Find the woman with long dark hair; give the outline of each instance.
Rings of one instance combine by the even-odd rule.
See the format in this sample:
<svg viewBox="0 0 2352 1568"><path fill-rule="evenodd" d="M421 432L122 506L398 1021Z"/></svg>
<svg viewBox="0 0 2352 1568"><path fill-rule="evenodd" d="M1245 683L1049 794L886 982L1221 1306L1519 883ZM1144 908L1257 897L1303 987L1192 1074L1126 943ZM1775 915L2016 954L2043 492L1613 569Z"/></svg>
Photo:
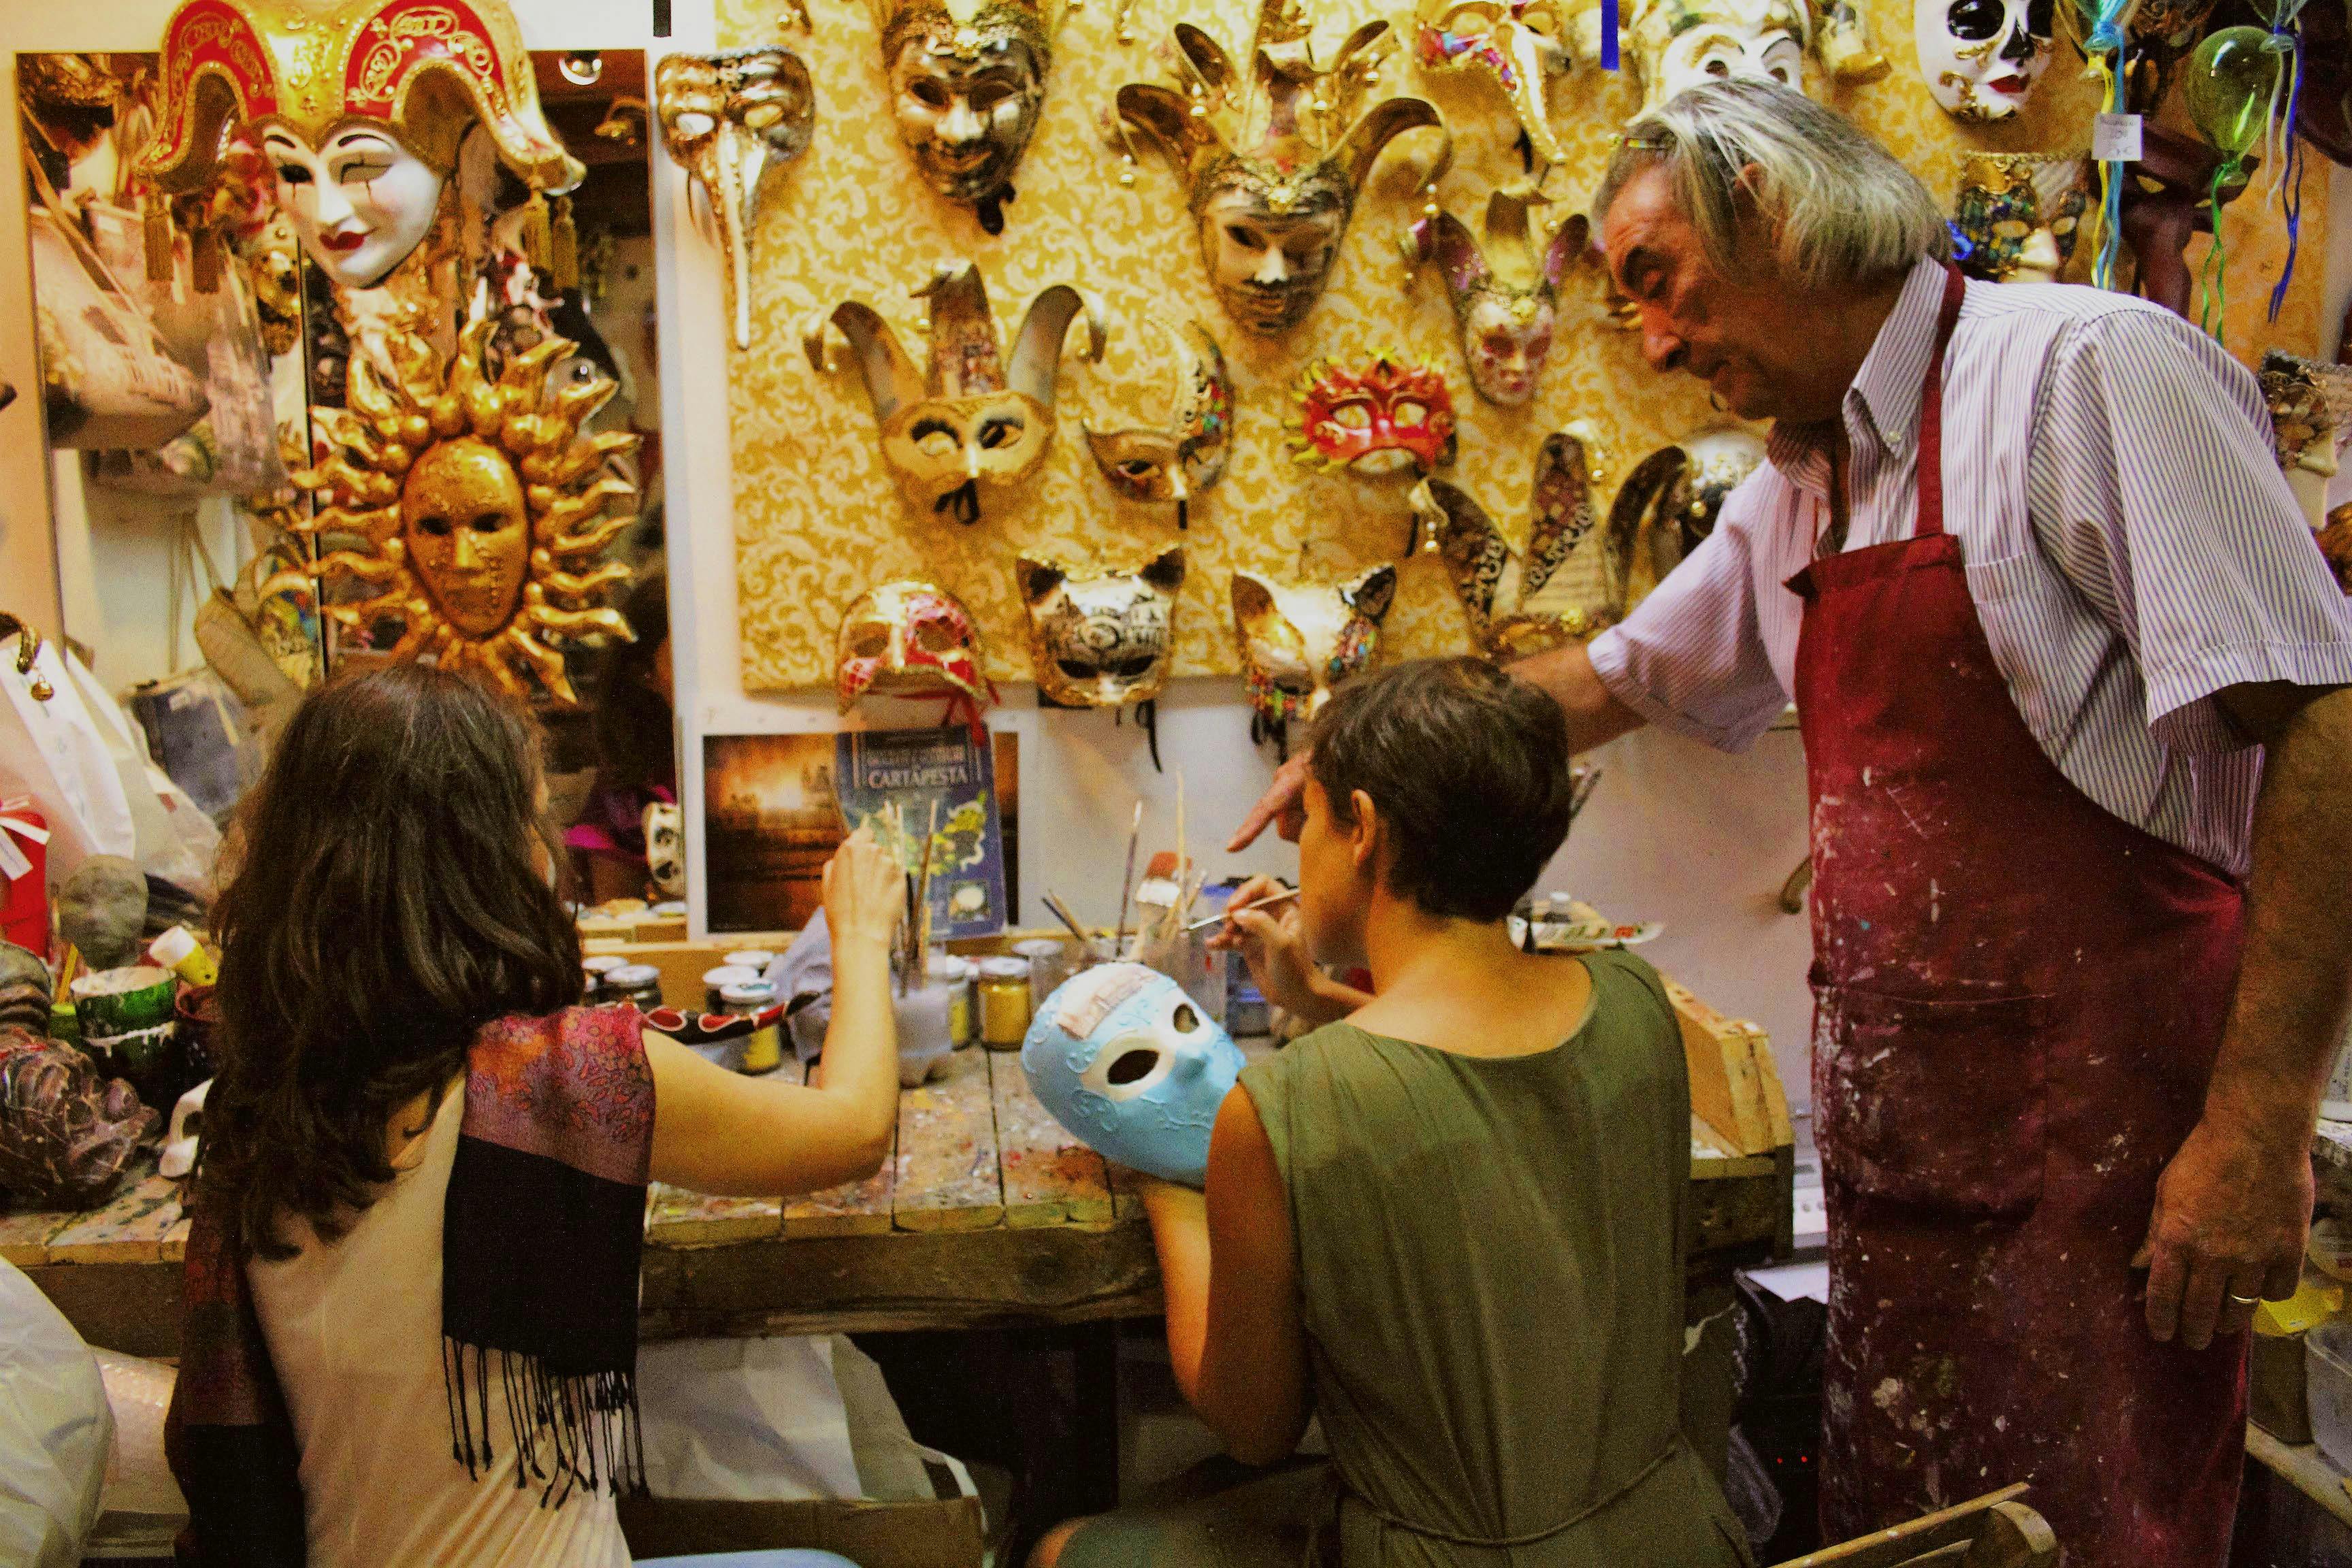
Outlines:
<svg viewBox="0 0 2352 1568"><path fill-rule="evenodd" d="M583 1007L579 939L551 878L559 848L545 822L536 731L521 710L459 675L404 664L335 680L296 713L244 816L241 858L215 911L223 950L219 1058L187 1256L184 1359L169 1443L191 1510L194 1561L208 1563L615 1565L628 1563L611 1494L638 1473L633 1384L639 1238L648 1178L712 1193L765 1196L821 1189L877 1169L895 1122L897 1081L887 954L903 893L900 869L863 834L851 837L824 873L836 991L823 1066L811 1084L735 1077L644 1026L632 1007Z"/></svg>

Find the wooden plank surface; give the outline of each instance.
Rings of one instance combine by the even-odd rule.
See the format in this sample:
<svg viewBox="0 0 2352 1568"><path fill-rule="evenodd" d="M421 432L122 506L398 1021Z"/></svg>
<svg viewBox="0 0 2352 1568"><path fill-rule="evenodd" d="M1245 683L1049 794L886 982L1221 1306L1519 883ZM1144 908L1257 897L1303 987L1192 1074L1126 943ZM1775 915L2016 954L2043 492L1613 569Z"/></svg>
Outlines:
<svg viewBox="0 0 2352 1568"><path fill-rule="evenodd" d="M2352 1527L2352 1494L2347 1494L2346 1479L2314 1444L2288 1445L2250 1421L2247 1429L2248 1456L2264 1465L2342 1523Z"/></svg>
<svg viewBox="0 0 2352 1568"><path fill-rule="evenodd" d="M20 1268L33 1268L47 1261L47 1242L58 1232L78 1222L79 1215L55 1211L23 1211L0 1215L0 1258Z"/></svg>
<svg viewBox="0 0 2352 1568"><path fill-rule="evenodd" d="M646 1242L656 1247L703 1247L758 1239L781 1234L784 1202L780 1198L747 1198L709 1195L656 1183L651 1189L646 1229Z"/></svg>
<svg viewBox="0 0 2352 1568"><path fill-rule="evenodd" d="M58 1264L161 1263L163 1238L180 1219L179 1184L154 1173L119 1193L111 1202L57 1233L48 1240L46 1261Z"/></svg>
<svg viewBox="0 0 2352 1568"><path fill-rule="evenodd" d="M892 1219L896 1229L917 1231L986 1229L1003 1223L1004 1205L986 1050L974 1047L953 1052L930 1083L900 1093Z"/></svg>
<svg viewBox="0 0 2352 1568"><path fill-rule="evenodd" d="M1007 1225L1018 1226L1060 1224L1103 1226L1112 1223L1113 1205L1105 1160L1063 1129L1036 1098L1015 1053L990 1053L989 1065Z"/></svg>
<svg viewBox="0 0 2352 1568"><path fill-rule="evenodd" d="M795 1195L784 1201L782 1215L783 1236L790 1238L889 1234L891 1227L891 1204L895 1186L897 1135L894 1128L892 1144L875 1174L862 1181L847 1183L817 1193Z"/></svg>

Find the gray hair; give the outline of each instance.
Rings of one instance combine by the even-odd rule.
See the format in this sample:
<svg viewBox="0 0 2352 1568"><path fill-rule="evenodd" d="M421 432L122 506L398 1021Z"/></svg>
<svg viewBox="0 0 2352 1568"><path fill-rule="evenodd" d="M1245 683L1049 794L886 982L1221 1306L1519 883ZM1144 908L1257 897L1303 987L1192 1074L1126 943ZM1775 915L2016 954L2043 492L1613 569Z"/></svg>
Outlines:
<svg viewBox="0 0 2352 1568"><path fill-rule="evenodd" d="M1696 84L1636 121L1620 140L1591 203L1596 231L1626 184L1647 169L1664 167L1672 180L1676 204L1696 228L1708 263L1719 274L1731 277L1754 267L1755 258L1738 255L1743 195L1772 239L1781 276L1807 289L1826 290L1876 284L1906 270L1922 257L1948 260L1952 245L1943 212L1919 180L1873 137L1843 116L1774 81L1735 79ZM1742 189L1743 171L1757 170Z"/></svg>

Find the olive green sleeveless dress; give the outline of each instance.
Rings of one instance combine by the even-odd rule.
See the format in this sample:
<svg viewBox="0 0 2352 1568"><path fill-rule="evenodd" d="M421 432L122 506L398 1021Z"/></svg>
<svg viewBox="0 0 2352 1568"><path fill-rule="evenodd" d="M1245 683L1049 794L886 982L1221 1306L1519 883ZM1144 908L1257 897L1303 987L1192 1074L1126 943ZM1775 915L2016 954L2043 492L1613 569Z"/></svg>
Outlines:
<svg viewBox="0 0 2352 1568"><path fill-rule="evenodd" d="M1724 1568L1748 1562L1742 1532L1718 1489L1676 1430L1684 1320L1683 1223L1689 1169L1688 1084L1677 1024L1654 970L1628 953L1590 955L1595 1002L1583 1026L1558 1048L1526 1057L1475 1059L1332 1024L1243 1072L1286 1184L1294 1224L1315 1402L1332 1456L1328 1465L1285 1469L1181 1502L1124 1510L1087 1525L1071 1541L1061 1568L1336 1563L1343 1568Z"/></svg>

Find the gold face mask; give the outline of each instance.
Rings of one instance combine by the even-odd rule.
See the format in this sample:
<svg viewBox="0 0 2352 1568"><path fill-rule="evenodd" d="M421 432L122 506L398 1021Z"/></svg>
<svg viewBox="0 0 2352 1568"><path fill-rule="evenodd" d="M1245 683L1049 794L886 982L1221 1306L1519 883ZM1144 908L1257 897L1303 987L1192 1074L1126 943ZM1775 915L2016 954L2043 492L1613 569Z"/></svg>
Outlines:
<svg viewBox="0 0 2352 1568"><path fill-rule="evenodd" d="M807 149L814 121L814 92L806 66L796 55L776 47L708 55L670 54L655 69L656 103L664 145L704 193L728 265L736 347L750 348L749 247L765 198L780 171Z"/></svg>
<svg viewBox="0 0 2352 1568"><path fill-rule="evenodd" d="M506 455L478 438L465 437L436 444L409 470L400 493L401 535L409 564L445 621L465 637L480 638L506 626L516 610L529 567L530 529L522 486Z"/></svg>
<svg viewBox="0 0 2352 1568"><path fill-rule="evenodd" d="M1219 481L1226 469L1233 430L1234 397L1223 357L1214 339L1196 322L1189 323L1189 332L1155 315L1153 319L1170 342L1174 396L1166 423L1101 431L1083 426L1093 458L1108 481L1123 496L1139 502L1175 502L1180 528L1185 525L1189 500Z"/></svg>
<svg viewBox="0 0 2352 1568"><path fill-rule="evenodd" d="M1537 454L1531 488L1532 520L1526 551L1515 550L1483 506L1459 487L1434 477L1420 482L1410 498L1423 549L1442 557L1483 656L1501 663L1591 637L1615 618L1592 607L1544 593L1573 549L1593 531L1599 520L1590 489L1598 476L1588 468L1590 430L1580 424L1549 435Z"/></svg>
<svg viewBox="0 0 2352 1568"><path fill-rule="evenodd" d="M1024 554L1016 563L1017 581L1027 610L1034 675L1043 700L1064 707L1108 708L1156 699L1167 679L1173 616L1185 569L1183 547L1175 545L1139 569L1081 572Z"/></svg>
<svg viewBox="0 0 2352 1568"><path fill-rule="evenodd" d="M945 266L914 294L930 302L928 371L919 373L890 326L863 301L846 300L803 328L803 350L819 371L830 369L824 334L828 323L849 340L879 425L883 455L910 500L968 524L979 520L982 490L1012 489L1038 468L1053 439L1058 361L1066 331L1083 308L1087 317L1089 359L1100 360L1106 335L1099 306L1066 283L1046 289L1030 304L1006 363L982 277L975 265L962 262Z"/></svg>

